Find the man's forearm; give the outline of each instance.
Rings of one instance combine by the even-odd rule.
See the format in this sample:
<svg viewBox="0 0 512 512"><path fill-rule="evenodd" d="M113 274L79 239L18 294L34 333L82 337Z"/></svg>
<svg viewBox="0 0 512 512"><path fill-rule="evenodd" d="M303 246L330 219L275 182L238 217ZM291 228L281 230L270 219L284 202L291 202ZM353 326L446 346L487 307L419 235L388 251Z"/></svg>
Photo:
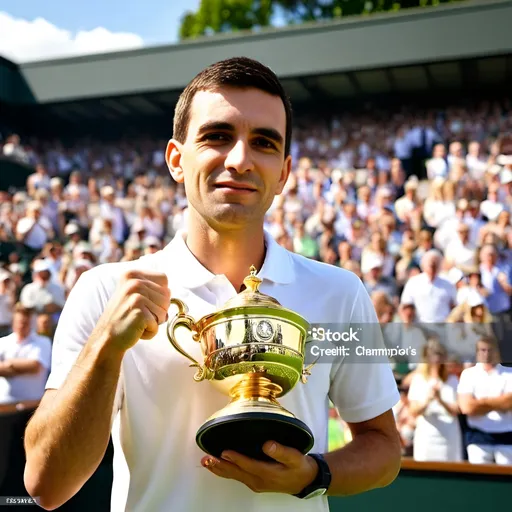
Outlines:
<svg viewBox="0 0 512 512"><path fill-rule="evenodd" d="M370 431L355 437L349 444L338 450L325 454L325 458L330 468L332 479L328 494L334 496L345 496L359 494L370 490L387 486L395 479L399 472L401 463L401 449L399 436L389 436L376 431Z"/></svg>
<svg viewBox="0 0 512 512"><path fill-rule="evenodd" d="M108 353L108 340L96 341L91 340L84 348L63 386L56 393L52 400L45 404L44 400L28 425L25 436L25 446L27 454L27 461L25 473L25 485L30 494L35 497L40 497L40 505L44 508L53 508L62 504L76 494L97 468L103 457L109 440L113 405L121 367L122 355Z"/></svg>
<svg viewBox="0 0 512 512"><path fill-rule="evenodd" d="M493 410L504 412L512 410L512 393L508 393L495 397L490 397L479 400L483 406L487 406Z"/></svg>

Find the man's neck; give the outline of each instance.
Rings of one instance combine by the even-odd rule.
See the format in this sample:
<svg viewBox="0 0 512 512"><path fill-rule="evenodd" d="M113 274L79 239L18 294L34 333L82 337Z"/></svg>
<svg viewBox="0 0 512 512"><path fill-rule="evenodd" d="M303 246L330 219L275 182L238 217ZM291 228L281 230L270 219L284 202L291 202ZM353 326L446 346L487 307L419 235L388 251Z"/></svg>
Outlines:
<svg viewBox="0 0 512 512"><path fill-rule="evenodd" d="M234 230L218 231L208 225L203 220L194 219L195 215L190 215L186 243L189 249L199 262L212 273L218 275L224 274L238 292L241 288L244 278L249 275L251 265L255 266L259 272L263 264L265 257L265 243L263 225L252 227L248 226Z"/></svg>

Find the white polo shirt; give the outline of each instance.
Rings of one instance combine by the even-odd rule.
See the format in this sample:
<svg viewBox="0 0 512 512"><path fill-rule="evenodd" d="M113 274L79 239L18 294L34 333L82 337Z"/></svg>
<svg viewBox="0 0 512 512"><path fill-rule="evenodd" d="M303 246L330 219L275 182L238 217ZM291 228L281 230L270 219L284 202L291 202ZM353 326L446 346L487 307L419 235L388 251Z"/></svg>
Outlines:
<svg viewBox="0 0 512 512"><path fill-rule="evenodd" d="M512 392L512 368L503 366L499 364L489 372L484 369L482 364L478 363L474 366L466 369L461 374L457 392L460 394L471 394L477 399L495 397ZM485 432L492 433L512 432L512 411L506 412L492 411L487 414L479 416L468 416L467 421L469 426Z"/></svg>
<svg viewBox="0 0 512 512"><path fill-rule="evenodd" d="M422 273L412 277L406 282L401 298L401 302L406 303L413 303L416 309L418 322L423 323L439 323L444 322L450 313L451 310L450 303L456 304L456 288L448 281L438 276L431 282L426 273Z"/></svg>
<svg viewBox="0 0 512 512"><path fill-rule="evenodd" d="M165 323L155 338L140 341L124 355L116 402L120 412L113 425L114 457L114 481L112 495L112 510L138 512L199 511L223 512L228 509L256 512L326 512L329 504L326 497L303 500L277 493L254 493L241 483L217 477L201 466L200 460L204 454L195 443L196 432L209 416L226 405L229 398L220 394L207 380L196 384L188 360L174 350L167 338ZM196 320L219 309L237 292L224 275L214 275L201 265L189 250L181 230L163 250L135 261L100 265L82 274L69 297L59 322L54 340L52 371L46 388L59 388L93 329L115 287L122 272L132 268L149 269L167 273L172 295L183 300ZM288 252L265 233L267 249L264 265L258 275L263 281L259 290L276 298L282 305L299 313L311 323L349 322L377 324L377 319L370 299L361 281L353 273ZM400 399L389 364L348 364L340 358L334 361L317 363L306 385L300 383L279 402L310 427L315 437L313 452L327 452L328 414L329 399L338 406L341 415L346 422L361 422L377 416L392 408ZM194 357L201 360L200 345L187 339L182 345ZM175 314L174 306L169 315Z"/></svg>
<svg viewBox="0 0 512 512"><path fill-rule="evenodd" d="M19 343L16 334L12 333L0 339L0 360L4 361L12 359L36 360L43 366L37 374L31 374L19 375L11 377L0 377L0 404L14 403L27 400L40 400L44 394L45 386L50 368L52 347L50 339L32 332L26 339Z"/></svg>

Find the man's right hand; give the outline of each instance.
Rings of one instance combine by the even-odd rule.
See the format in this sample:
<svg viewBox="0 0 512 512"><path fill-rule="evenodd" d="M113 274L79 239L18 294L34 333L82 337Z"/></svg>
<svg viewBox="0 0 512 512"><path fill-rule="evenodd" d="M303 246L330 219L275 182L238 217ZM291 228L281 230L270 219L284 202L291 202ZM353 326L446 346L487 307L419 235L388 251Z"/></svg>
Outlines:
<svg viewBox="0 0 512 512"><path fill-rule="evenodd" d="M127 272L123 275L115 292L109 301L97 325L96 329L99 334L106 333L111 347L124 352L133 346L141 339L149 340L157 334L159 325L166 321L171 295L168 285L168 280L166 274L145 270L133 270Z"/></svg>

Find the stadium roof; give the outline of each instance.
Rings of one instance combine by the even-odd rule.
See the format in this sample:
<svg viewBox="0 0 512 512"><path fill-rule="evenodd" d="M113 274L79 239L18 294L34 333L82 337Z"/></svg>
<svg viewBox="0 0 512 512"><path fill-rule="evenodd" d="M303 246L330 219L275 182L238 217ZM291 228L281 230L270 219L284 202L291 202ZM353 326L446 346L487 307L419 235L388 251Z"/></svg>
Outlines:
<svg viewBox="0 0 512 512"><path fill-rule="evenodd" d="M347 18L336 21L265 30L260 33L220 35L174 45L130 51L28 63L18 66L26 86L25 94L17 93L16 103L39 104L38 110L65 120L120 119L131 116L160 116L168 114L182 89L197 72L211 63L227 57L242 55L253 57L270 66L281 78L294 103L316 100L339 100L391 93L420 95L424 92L445 91L469 92L475 89L501 87L512 82L512 0L488 0L481 2L464 2L423 9L409 9L397 13Z"/></svg>

